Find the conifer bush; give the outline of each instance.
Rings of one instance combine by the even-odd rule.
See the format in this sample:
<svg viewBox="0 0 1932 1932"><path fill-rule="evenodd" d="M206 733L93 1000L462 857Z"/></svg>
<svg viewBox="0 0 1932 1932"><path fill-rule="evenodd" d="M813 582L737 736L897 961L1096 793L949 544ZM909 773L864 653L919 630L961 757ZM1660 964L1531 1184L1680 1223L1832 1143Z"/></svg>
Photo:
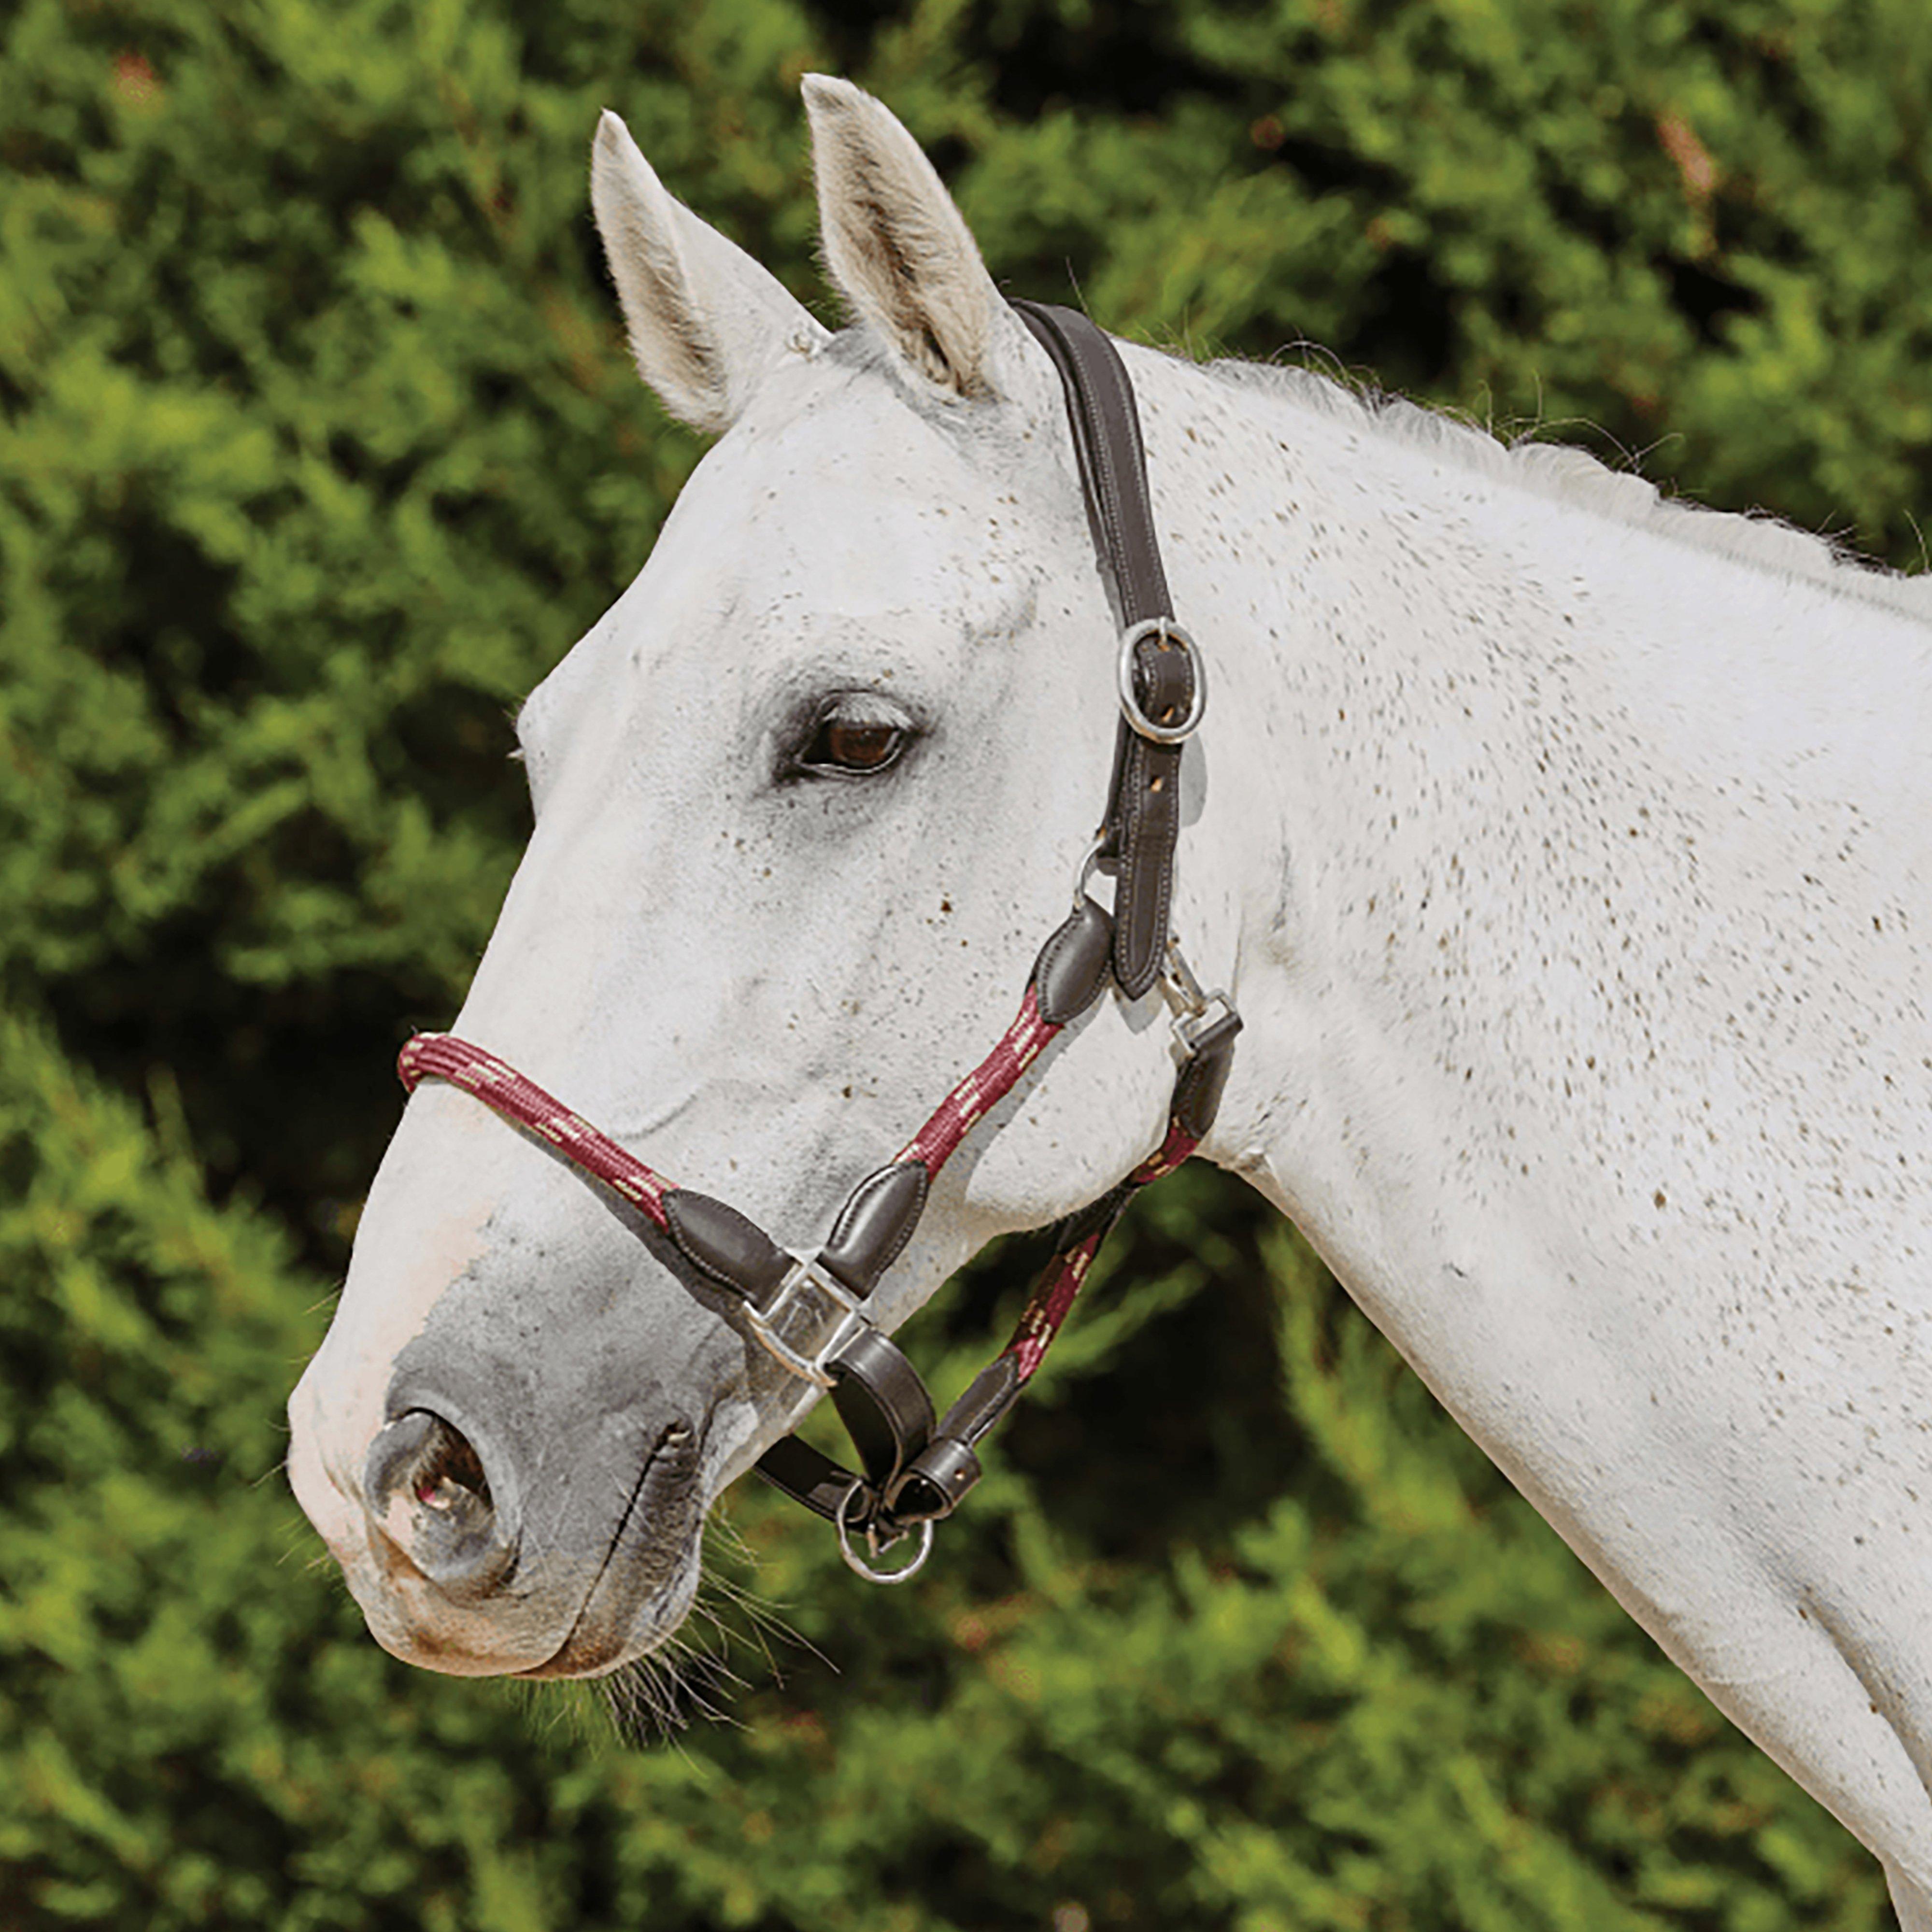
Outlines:
<svg viewBox="0 0 1932 1932"><path fill-rule="evenodd" d="M816 272L798 77L829 67L879 91L936 155L1002 281L1185 352L1315 357L1496 424L1574 438L1715 505L1770 508L1912 562L1932 430L1926 227L1932 14L1907 0L1649 7L1558 0L638 0L620 9L582 0L24 0L0 16L0 1924L11 1927L1012 1928L1881 1928L1890 1918L1872 1862L1678 1676L1444 1418L1308 1256L1232 1180L1190 1172L1155 1192L919 1586L868 1592L812 1524L761 1492L734 1494L712 1551L728 1718L654 1748L644 1688L613 1692L636 1744L590 1692L437 1680L377 1651L281 1484L281 1402L322 1329L358 1203L400 1104L388 1064L403 1036L454 1010L527 827L508 715L634 573L699 448L636 385L588 224L584 161L598 108L619 107L670 187L832 320ZM1020 1262L995 1255L921 1318L915 1346L956 1390L1010 1320Z"/></svg>

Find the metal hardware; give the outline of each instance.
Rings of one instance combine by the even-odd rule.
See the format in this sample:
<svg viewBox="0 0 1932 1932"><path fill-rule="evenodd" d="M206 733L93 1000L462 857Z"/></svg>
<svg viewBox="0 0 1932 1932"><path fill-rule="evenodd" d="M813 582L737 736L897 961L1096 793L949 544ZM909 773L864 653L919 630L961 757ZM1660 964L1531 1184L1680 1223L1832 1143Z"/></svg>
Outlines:
<svg viewBox="0 0 1932 1932"><path fill-rule="evenodd" d="M932 1548L935 1522L928 1517L919 1524L919 1545L910 1561L898 1569L883 1571L870 1565L853 1546L848 1512L854 1498L861 1493L866 1485L855 1480L840 1503L834 1520L842 1554L848 1567L867 1581L888 1586L908 1581L922 1568ZM868 1555L875 1558L882 1554L875 1532L868 1526L863 1532Z"/></svg>
<svg viewBox="0 0 1932 1932"><path fill-rule="evenodd" d="M1095 836L1077 867L1072 902L1076 910L1078 910L1089 896L1088 890L1088 882L1100 865L1106 842L1106 832L1104 826Z"/></svg>
<svg viewBox="0 0 1932 1932"><path fill-rule="evenodd" d="M872 1326L859 1300L812 1258L792 1251L794 1263L764 1309L748 1301L745 1305L746 1316L755 1339L790 1372L822 1388L830 1388L833 1379L828 1372L828 1364L859 1331ZM777 1326L800 1289L808 1284L844 1312L830 1336L810 1356L801 1352L778 1333Z"/></svg>
<svg viewBox="0 0 1932 1932"><path fill-rule="evenodd" d="M1184 1061L1198 1052L1208 1036L1236 1019L1236 1010L1230 997L1223 991L1204 992L1185 959L1177 937L1170 934L1160 986L1174 1012L1171 1025L1178 1056Z"/></svg>
<svg viewBox="0 0 1932 1932"><path fill-rule="evenodd" d="M1194 734L1205 713L1207 688L1204 660L1192 636L1169 616L1160 616L1138 622L1122 634L1117 664L1117 680L1121 712L1131 730L1145 740L1164 746L1179 745ZM1135 686L1135 655L1138 644L1150 637L1182 648L1191 657L1193 674L1193 695L1188 713L1179 724L1169 725L1148 718L1141 708Z"/></svg>

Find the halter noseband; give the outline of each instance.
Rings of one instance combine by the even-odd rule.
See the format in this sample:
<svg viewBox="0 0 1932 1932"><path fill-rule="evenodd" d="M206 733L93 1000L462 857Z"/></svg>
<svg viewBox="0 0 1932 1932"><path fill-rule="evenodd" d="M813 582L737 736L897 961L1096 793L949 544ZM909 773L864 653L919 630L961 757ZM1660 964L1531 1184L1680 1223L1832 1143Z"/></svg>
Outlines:
<svg viewBox="0 0 1932 1932"><path fill-rule="evenodd" d="M1072 912L1047 940L1032 968L1018 1015L986 1059L959 1082L904 1149L854 1189L815 1255L783 1250L728 1204L670 1182L496 1056L450 1034L417 1034L402 1048L398 1072L409 1090L427 1077L450 1082L538 1138L643 1214L700 1276L738 1298L751 1334L793 1375L828 1390L858 1452L861 1474L789 1435L767 1450L757 1466L768 1480L835 1525L847 1562L874 1582L903 1581L925 1562L937 1520L951 1513L982 1473L975 1447L1012 1405L1061 1325L1102 1242L1136 1190L1180 1166L1212 1126L1241 1021L1226 993L1202 992L1168 926L1183 748L1205 709L1205 679L1197 648L1174 620L1152 521L1139 425L1130 381L1111 341L1084 316L1063 308L1016 301L1012 306L1052 358L1064 388L1085 502L1123 624L1118 674L1121 715L1105 819L1076 878ZM872 1290L911 1238L936 1174L974 1126L1010 1091L1047 1044L1097 999L1109 975L1130 1000L1159 984L1172 1009L1177 1074L1162 1144L1106 1193L1057 1226L1053 1252L1006 1348L940 1420L911 1363L866 1313ZM920 1541L911 1561L894 1571L874 1567L884 1550L915 1532ZM1094 868L1115 874L1114 907L1110 914L1085 890Z"/></svg>

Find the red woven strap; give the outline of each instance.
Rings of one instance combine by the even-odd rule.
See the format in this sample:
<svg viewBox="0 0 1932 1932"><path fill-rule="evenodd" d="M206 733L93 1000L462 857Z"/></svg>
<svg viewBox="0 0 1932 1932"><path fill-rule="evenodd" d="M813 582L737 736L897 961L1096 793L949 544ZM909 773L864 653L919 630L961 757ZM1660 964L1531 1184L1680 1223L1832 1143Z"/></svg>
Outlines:
<svg viewBox="0 0 1932 1932"><path fill-rule="evenodd" d="M662 1230L668 1227L662 1199L674 1186L506 1061L454 1034L423 1034L405 1043L397 1066L404 1087L412 1090L424 1078L441 1078L464 1089L502 1117L547 1141L572 1162L638 1207ZM1061 1028L1041 1018L1030 985L1017 1016L985 1059L962 1078L898 1156L898 1162L921 1165L934 1175L976 1123L1005 1096Z"/></svg>
<svg viewBox="0 0 1932 1932"><path fill-rule="evenodd" d="M661 1231L668 1231L662 1198L674 1186L500 1058L452 1034L416 1034L405 1044L398 1059L398 1073L406 1090L412 1090L422 1078L436 1077L460 1087L502 1117L551 1144L574 1165L602 1182L646 1215Z"/></svg>
<svg viewBox="0 0 1932 1932"><path fill-rule="evenodd" d="M1139 1188L1174 1171L1191 1155L1198 1142L1173 1120L1162 1147L1133 1170L1117 1189L1118 1208L1100 1220L1077 1244L1055 1254L1039 1280L1004 1352L1016 1361L1020 1384L1030 1379L1065 1321L1096 1255L1114 1226L1118 1214Z"/></svg>
<svg viewBox="0 0 1932 1932"><path fill-rule="evenodd" d="M1062 1027L1041 1018L1034 988L1030 983L1017 1016L986 1059L958 1082L935 1112L896 1157L895 1164L918 1164L934 1176L974 1126L1004 1097Z"/></svg>

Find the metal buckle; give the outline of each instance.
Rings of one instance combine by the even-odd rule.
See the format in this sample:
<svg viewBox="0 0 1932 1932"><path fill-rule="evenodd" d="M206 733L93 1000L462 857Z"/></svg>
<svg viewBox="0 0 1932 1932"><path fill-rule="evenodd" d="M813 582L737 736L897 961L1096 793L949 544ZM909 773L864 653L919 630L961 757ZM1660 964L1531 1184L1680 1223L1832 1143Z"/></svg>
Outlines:
<svg viewBox="0 0 1932 1932"><path fill-rule="evenodd" d="M1193 1058L1210 1040L1210 1036L1238 1023L1238 1016L1230 997L1223 991L1205 992L1188 965L1176 937L1170 934L1160 986L1174 1011L1171 1025L1178 1054L1184 1061Z"/></svg>
<svg viewBox="0 0 1932 1932"><path fill-rule="evenodd" d="M744 1305L746 1317L756 1340L790 1372L824 1389L833 1385L827 1366L857 1332L872 1325L859 1299L842 1283L818 1266L815 1258L790 1250L794 1264L783 1278L767 1307L762 1310L747 1301ZM801 1352L778 1333L777 1324L802 1287L808 1284L830 1299L843 1312L829 1336L809 1355Z"/></svg>
<svg viewBox="0 0 1932 1932"><path fill-rule="evenodd" d="M1130 728L1143 738L1165 746L1180 744L1195 732L1204 714L1207 688L1204 660L1192 636L1169 616L1162 616L1144 620L1123 633L1118 658L1117 680L1121 712ZM1181 647L1192 658L1194 684L1192 700L1186 717L1177 724L1163 724L1148 718L1141 708L1135 686L1135 654L1138 644L1152 636Z"/></svg>

